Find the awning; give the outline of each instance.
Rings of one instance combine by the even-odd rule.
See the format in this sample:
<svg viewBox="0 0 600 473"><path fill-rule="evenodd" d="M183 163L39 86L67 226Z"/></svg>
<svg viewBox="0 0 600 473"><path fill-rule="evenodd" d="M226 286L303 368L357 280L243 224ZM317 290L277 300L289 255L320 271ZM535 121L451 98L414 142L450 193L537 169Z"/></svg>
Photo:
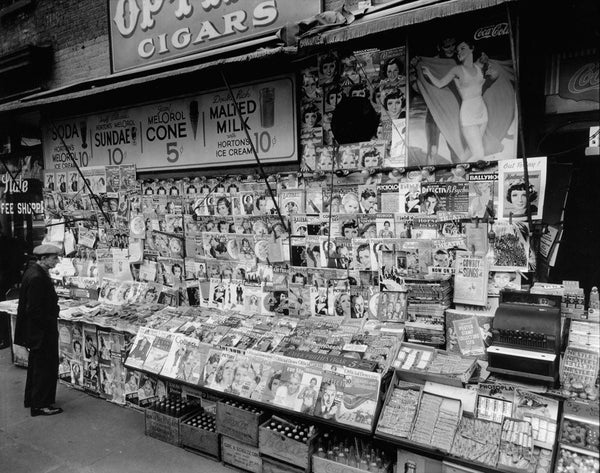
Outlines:
<svg viewBox="0 0 600 473"><path fill-rule="evenodd" d="M118 75L106 77L72 85L58 89L38 93L10 102L0 105L0 114L12 111L30 111L48 105L70 101L128 87L146 85L153 82L183 75L190 74L228 64L259 61L278 56L293 56L298 52L296 47L281 47L262 49L246 54L214 60L212 61L150 74L137 74L131 78L124 78Z"/></svg>
<svg viewBox="0 0 600 473"><path fill-rule="evenodd" d="M370 35L433 20L439 18L467 12L496 6L504 3L518 1L516 0L415 0L385 9L379 9L371 14L367 9L366 14L349 25L333 29L329 29L321 33L303 38L299 43L300 49L309 47L343 42Z"/></svg>

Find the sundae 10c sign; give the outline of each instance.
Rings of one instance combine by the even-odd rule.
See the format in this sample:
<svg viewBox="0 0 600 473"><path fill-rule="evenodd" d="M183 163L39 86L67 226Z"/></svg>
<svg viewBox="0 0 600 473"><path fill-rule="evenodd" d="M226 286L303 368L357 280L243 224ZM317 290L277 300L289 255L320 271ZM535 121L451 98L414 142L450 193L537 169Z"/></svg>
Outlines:
<svg viewBox="0 0 600 473"><path fill-rule="evenodd" d="M269 80L238 85L232 88L233 96L224 88L192 96L177 98L169 101L75 117L51 120L43 128L43 147L45 170L58 170L73 167L73 158L82 167L134 164L138 170L154 170L251 164L255 162L253 147L263 163L297 161L297 131L295 105L295 82L292 74ZM247 126L249 136L243 131Z"/></svg>
<svg viewBox="0 0 600 473"><path fill-rule="evenodd" d="M314 0L157 0L110 0L109 5L113 70L115 72L163 61L273 33L288 22L295 22L312 16L320 12L320 0Z"/></svg>

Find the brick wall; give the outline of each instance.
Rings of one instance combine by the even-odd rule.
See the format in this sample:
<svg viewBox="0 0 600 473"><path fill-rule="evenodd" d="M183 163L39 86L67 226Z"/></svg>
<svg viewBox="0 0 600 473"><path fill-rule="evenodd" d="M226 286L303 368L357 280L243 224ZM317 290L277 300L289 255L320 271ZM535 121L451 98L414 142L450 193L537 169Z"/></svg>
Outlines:
<svg viewBox="0 0 600 473"><path fill-rule="evenodd" d="M0 56L9 53L29 44L50 43L52 47L52 64L50 72L44 79L44 86L49 89L58 87L109 74L110 70L109 38L108 31L108 2L104 0L37 0L33 5L4 17L0 24Z"/></svg>

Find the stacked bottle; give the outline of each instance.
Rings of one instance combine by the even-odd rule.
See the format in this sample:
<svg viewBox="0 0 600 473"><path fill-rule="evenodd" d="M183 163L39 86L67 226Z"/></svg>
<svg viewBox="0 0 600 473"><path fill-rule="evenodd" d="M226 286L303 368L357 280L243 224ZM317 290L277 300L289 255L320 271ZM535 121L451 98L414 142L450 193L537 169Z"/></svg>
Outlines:
<svg viewBox="0 0 600 473"><path fill-rule="evenodd" d="M325 432L318 440L315 454L319 457L366 471L377 473L387 473L391 471L392 467L391 457L384 451L379 448L375 448L369 441L365 441L350 435L341 435L338 433Z"/></svg>
<svg viewBox="0 0 600 473"><path fill-rule="evenodd" d="M180 417L190 412L195 406L191 402L178 399L164 399L162 400L156 400L151 404L150 408L155 411L175 417Z"/></svg>
<svg viewBox="0 0 600 473"><path fill-rule="evenodd" d="M308 425L299 423L295 424L273 420L268 423L265 428L281 434L293 440L307 444L316 429L313 425L308 426Z"/></svg>
<svg viewBox="0 0 600 473"><path fill-rule="evenodd" d="M230 400L222 400L221 402L229 406L247 411L255 414L262 415L264 411L260 409L250 405L241 402Z"/></svg>
<svg viewBox="0 0 600 473"><path fill-rule="evenodd" d="M205 430L211 432L216 432L216 420L214 415L205 412L201 412L193 416L185 421L184 423L193 427Z"/></svg>

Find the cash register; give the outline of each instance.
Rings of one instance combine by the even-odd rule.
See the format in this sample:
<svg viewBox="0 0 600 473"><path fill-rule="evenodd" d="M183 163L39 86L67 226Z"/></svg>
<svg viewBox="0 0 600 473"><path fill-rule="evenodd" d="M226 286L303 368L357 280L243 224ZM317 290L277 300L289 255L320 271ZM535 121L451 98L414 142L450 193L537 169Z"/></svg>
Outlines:
<svg viewBox="0 0 600 473"><path fill-rule="evenodd" d="M561 339L561 296L533 294L522 291L503 290L500 294L500 302L493 319L492 342L487 351L490 372L527 378L551 384L556 384L559 374Z"/></svg>

